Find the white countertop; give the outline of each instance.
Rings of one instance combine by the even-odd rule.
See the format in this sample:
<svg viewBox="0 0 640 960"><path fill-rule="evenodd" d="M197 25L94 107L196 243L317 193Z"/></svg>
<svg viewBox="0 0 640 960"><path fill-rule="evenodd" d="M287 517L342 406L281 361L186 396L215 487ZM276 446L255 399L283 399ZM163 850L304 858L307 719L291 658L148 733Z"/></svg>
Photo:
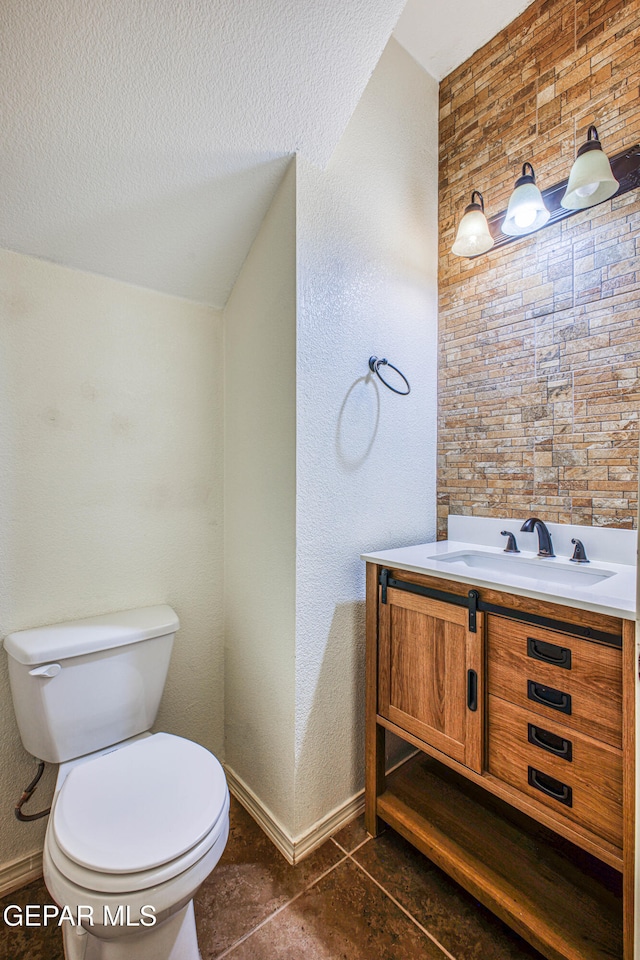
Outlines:
<svg viewBox="0 0 640 960"><path fill-rule="evenodd" d="M452 539L374 552L362 555L363 560L394 568L407 570L541 600L633 620L636 612L636 565L628 562L615 562L608 557L629 560L635 555L635 533L631 531L607 530L605 535L593 532L596 528L548 524L558 555L561 544L567 554L545 559L537 557L537 536L519 532L522 521L475 518L450 517L449 534L467 535L467 539ZM567 535L581 538L592 561L582 568L588 575L585 583L558 583L561 578L574 575L578 565L570 562ZM505 528L515 532L521 552L515 556L504 552L505 538L500 538L500 530ZM540 565L540 578L518 575L518 566L523 560L526 564L525 570L532 571L532 564ZM487 556L489 567L493 556L504 568L499 572L483 568L482 556ZM462 560L451 559L454 554L471 554L477 565L470 567ZM597 582L593 579L599 572L611 575ZM527 544L536 549L525 549ZM590 555L590 540L593 547Z"/></svg>

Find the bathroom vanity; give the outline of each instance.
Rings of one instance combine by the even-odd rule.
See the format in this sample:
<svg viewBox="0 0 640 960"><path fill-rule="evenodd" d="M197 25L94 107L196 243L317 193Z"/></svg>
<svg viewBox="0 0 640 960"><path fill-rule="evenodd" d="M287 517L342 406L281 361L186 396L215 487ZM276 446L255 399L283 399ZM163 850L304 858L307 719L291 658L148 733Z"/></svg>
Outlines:
<svg viewBox="0 0 640 960"><path fill-rule="evenodd" d="M450 517L456 540L366 555L367 567L367 690L366 827L373 836L388 823L551 960L629 960L633 959L635 828L635 715L637 662L634 619L635 566L606 558L633 560L636 535L620 531L599 532L593 562L578 566L569 561L570 554L542 560L530 549L508 558L500 540L500 522ZM385 739L388 730L420 751L390 775L385 777ZM528 546L535 544L513 522L505 521ZM565 542L559 528L550 524L555 543ZM609 535L627 533L622 550ZM585 541L589 550L589 528L583 528Z"/></svg>

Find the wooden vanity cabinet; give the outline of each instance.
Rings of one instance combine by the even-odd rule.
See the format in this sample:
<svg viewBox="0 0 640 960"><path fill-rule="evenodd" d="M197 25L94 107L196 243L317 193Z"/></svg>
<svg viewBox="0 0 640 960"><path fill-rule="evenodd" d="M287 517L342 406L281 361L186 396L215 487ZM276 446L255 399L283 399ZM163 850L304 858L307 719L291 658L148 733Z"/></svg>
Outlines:
<svg viewBox="0 0 640 960"><path fill-rule="evenodd" d="M387 822L551 960L633 960L633 900L635 845L635 624L620 619L401 570L387 570L369 562L367 566L367 688L366 827L373 836ZM421 751L387 778L384 769L386 731L391 731Z"/></svg>

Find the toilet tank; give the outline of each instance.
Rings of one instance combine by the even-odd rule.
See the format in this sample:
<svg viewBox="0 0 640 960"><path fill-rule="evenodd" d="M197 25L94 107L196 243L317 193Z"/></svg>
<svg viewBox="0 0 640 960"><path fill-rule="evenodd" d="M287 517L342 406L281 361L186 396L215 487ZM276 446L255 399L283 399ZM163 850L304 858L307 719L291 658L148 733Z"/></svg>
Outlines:
<svg viewBox="0 0 640 960"><path fill-rule="evenodd" d="M15 713L22 741L27 751L41 760L57 763L76 758L149 730L155 720L166 677L175 633L180 625L175 612L168 605L158 605L11 633L4 642L9 664L9 677Z"/></svg>

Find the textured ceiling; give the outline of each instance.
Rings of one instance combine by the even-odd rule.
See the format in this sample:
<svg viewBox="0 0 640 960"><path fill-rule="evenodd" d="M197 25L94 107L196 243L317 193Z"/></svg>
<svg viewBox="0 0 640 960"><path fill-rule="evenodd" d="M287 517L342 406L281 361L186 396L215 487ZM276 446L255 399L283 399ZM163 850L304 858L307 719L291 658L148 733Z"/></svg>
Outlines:
<svg viewBox="0 0 640 960"><path fill-rule="evenodd" d="M0 0L0 183L0 246L218 306L223 306L291 155L297 150L316 165L325 166L340 138L404 6L404 0ZM411 0L397 39L434 75L440 78L523 8L522 0L457 0L455 24L447 23L447 7L439 0ZM481 33L474 29L476 10L485 11Z"/></svg>
<svg viewBox="0 0 640 960"><path fill-rule="evenodd" d="M530 4L532 0L456 0L452 3L445 3L440 0L407 0L406 6L395 30L395 37L420 64L437 80L441 80L521 13Z"/></svg>
<svg viewBox="0 0 640 960"><path fill-rule="evenodd" d="M405 0L2 0L0 7L0 183L0 246L213 304L223 305L291 154L298 150L320 167L326 163L341 136L401 12Z"/></svg>

